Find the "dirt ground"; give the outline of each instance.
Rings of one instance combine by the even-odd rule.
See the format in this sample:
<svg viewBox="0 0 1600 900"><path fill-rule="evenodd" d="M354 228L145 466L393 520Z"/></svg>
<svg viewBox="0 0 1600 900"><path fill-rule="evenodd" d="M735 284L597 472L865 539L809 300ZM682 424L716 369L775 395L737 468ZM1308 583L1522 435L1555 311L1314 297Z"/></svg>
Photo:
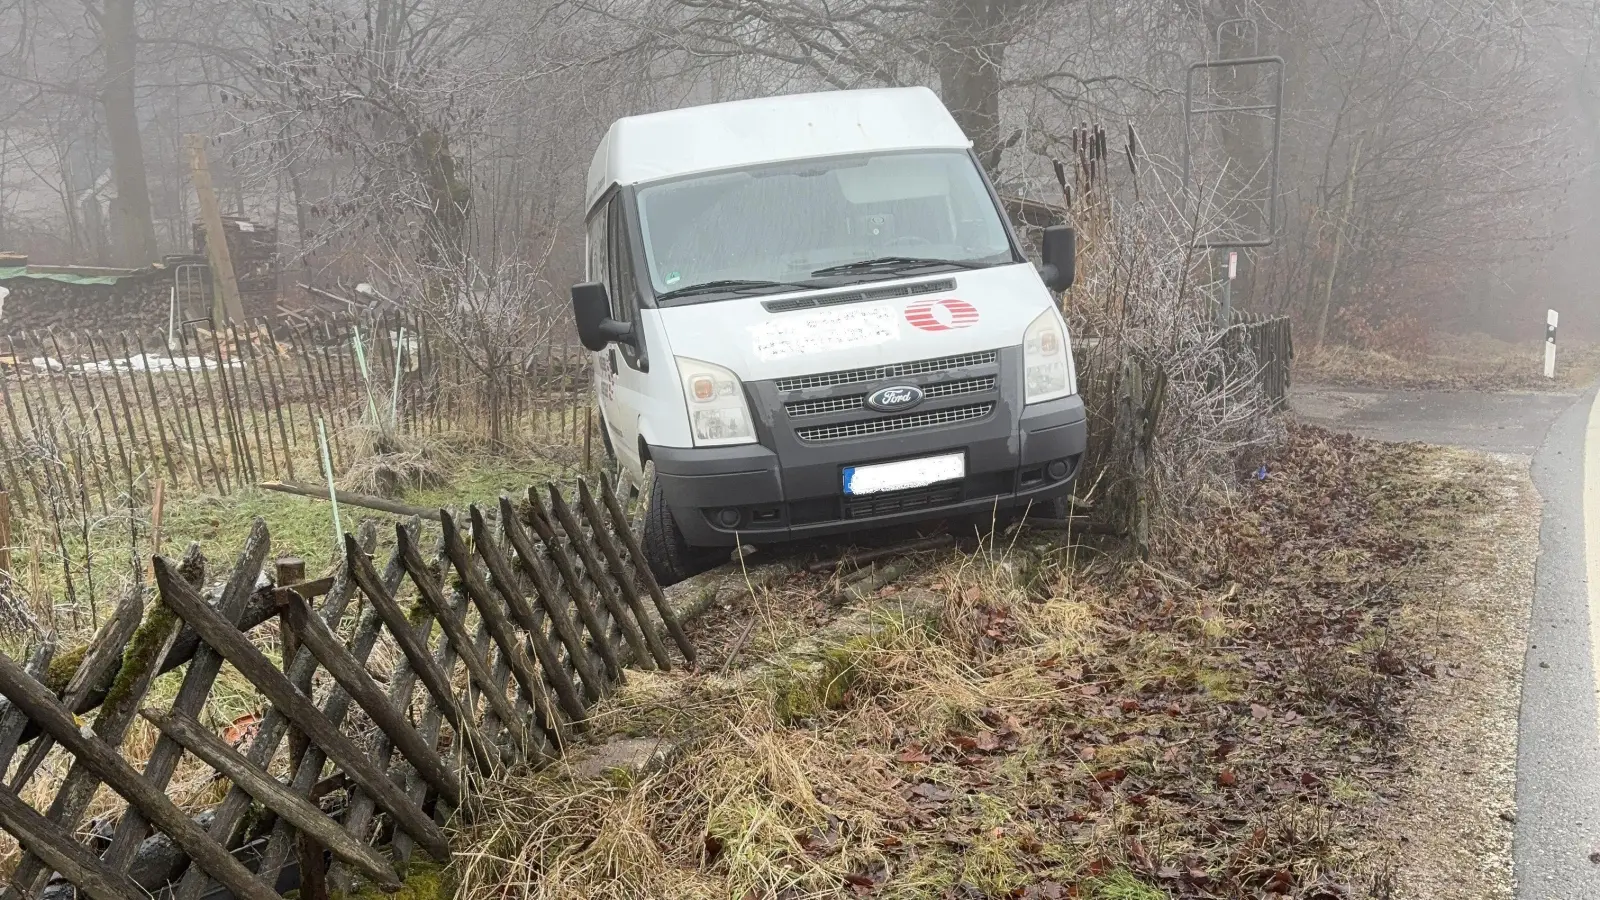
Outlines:
<svg viewBox="0 0 1600 900"><path fill-rule="evenodd" d="M1295 380L1344 387L1402 390L1445 391L1469 390L1484 391L1572 391L1584 388L1600 376L1600 345L1583 341L1564 341L1558 344L1555 379L1544 378L1544 342L1538 341L1509 342L1483 335L1440 335L1433 337L1427 346L1403 353L1386 353L1335 345L1298 349L1293 372Z"/></svg>
<svg viewBox="0 0 1600 900"><path fill-rule="evenodd" d="M1156 564L1130 564L1111 545L1036 530L897 562L902 578L861 596L832 575L803 575L729 603L696 626L706 662L698 673L637 674L597 716L597 731L613 736L605 750L560 769L509 777L484 799L485 815L461 835L456 873L463 897L852 897L1353 900L1357 898L1509 897L1510 812L1518 668L1504 647L1518 647L1526 611L1519 606L1537 543L1537 498L1511 462L1415 445L1383 445L1297 426L1264 480L1244 483Z"/></svg>
<svg viewBox="0 0 1600 900"><path fill-rule="evenodd" d="M1392 897L1419 900L1492 900L1513 897L1512 852L1517 725L1526 631L1538 548L1540 500L1529 477L1525 458L1442 450L1434 459L1438 476L1482 487L1489 501L1453 519L1437 553L1410 573L1400 627L1412 632L1429 657L1437 676L1417 683L1405 706L1403 736L1395 754L1402 763L1391 795L1378 800L1381 812L1369 839L1378 854L1388 853L1394 862Z"/></svg>

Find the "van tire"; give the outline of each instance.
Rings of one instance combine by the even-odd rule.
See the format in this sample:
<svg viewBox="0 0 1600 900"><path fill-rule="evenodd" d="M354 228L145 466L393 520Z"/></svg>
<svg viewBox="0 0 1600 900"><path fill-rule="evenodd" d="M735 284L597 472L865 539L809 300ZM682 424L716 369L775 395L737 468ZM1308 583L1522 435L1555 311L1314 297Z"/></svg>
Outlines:
<svg viewBox="0 0 1600 900"><path fill-rule="evenodd" d="M672 585L714 568L719 562L720 551L691 547L687 544L663 495L658 478L651 477L641 536L641 549L646 562L657 581L663 587Z"/></svg>

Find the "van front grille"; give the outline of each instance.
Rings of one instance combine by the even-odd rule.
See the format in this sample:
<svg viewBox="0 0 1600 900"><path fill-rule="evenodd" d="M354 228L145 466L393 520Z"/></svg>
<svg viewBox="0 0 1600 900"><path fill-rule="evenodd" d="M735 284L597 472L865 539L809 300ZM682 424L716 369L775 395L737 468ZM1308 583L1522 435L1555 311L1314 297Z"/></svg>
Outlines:
<svg viewBox="0 0 1600 900"><path fill-rule="evenodd" d="M786 412L792 418L810 417L854 411L864 408L865 395L831 398L819 400L790 403L785 405Z"/></svg>
<svg viewBox="0 0 1600 900"><path fill-rule="evenodd" d="M802 418L851 412L865 408L866 395L848 396L796 402L785 404L785 410L790 418ZM925 399L940 399L989 392L995 389L997 379L992 376L931 385L923 391Z"/></svg>
<svg viewBox="0 0 1600 900"><path fill-rule="evenodd" d="M869 518L958 503L962 498L962 486L958 485L947 485L870 495L859 498L847 498L843 505L844 518L849 519Z"/></svg>
<svg viewBox="0 0 1600 900"><path fill-rule="evenodd" d="M785 393L937 373L972 367L994 365L998 359L998 351L987 351L890 365L832 372L781 379L776 382L778 391Z"/></svg>
<svg viewBox="0 0 1600 900"><path fill-rule="evenodd" d="M801 441L812 443L832 442L888 433L911 431L979 420L989 415L996 408L993 402L889 418L883 418L831 425L817 426L797 429L796 434Z"/></svg>
<svg viewBox="0 0 1600 900"><path fill-rule="evenodd" d="M924 390L924 397L930 399L936 399L960 396L991 391L995 389L997 380L993 375L985 377L938 384L930 386Z"/></svg>

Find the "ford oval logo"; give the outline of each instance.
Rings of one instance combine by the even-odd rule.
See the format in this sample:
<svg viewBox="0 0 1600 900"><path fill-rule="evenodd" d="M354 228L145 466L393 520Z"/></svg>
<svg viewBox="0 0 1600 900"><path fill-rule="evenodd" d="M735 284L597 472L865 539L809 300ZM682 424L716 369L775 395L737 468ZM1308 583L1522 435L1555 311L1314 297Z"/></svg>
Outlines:
<svg viewBox="0 0 1600 900"><path fill-rule="evenodd" d="M910 409L921 403L924 398L924 392L916 386L904 385L881 388L869 395L865 402L868 407L879 412L896 412Z"/></svg>

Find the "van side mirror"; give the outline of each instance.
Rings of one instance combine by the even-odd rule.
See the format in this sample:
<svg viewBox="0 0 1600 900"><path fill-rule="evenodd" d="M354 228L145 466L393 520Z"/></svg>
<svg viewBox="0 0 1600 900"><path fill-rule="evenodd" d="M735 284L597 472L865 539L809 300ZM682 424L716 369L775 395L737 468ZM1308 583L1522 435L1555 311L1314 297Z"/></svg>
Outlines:
<svg viewBox="0 0 1600 900"><path fill-rule="evenodd" d="M612 342L633 343L633 325L610 318L611 305L606 287L601 283L590 282L576 285L571 290L575 321L580 341L584 347L592 352L598 352Z"/></svg>
<svg viewBox="0 0 1600 900"><path fill-rule="evenodd" d="M1075 265L1076 245L1074 228L1066 225L1047 226L1043 231L1041 245L1041 277L1048 288L1056 293L1071 288L1075 280Z"/></svg>

